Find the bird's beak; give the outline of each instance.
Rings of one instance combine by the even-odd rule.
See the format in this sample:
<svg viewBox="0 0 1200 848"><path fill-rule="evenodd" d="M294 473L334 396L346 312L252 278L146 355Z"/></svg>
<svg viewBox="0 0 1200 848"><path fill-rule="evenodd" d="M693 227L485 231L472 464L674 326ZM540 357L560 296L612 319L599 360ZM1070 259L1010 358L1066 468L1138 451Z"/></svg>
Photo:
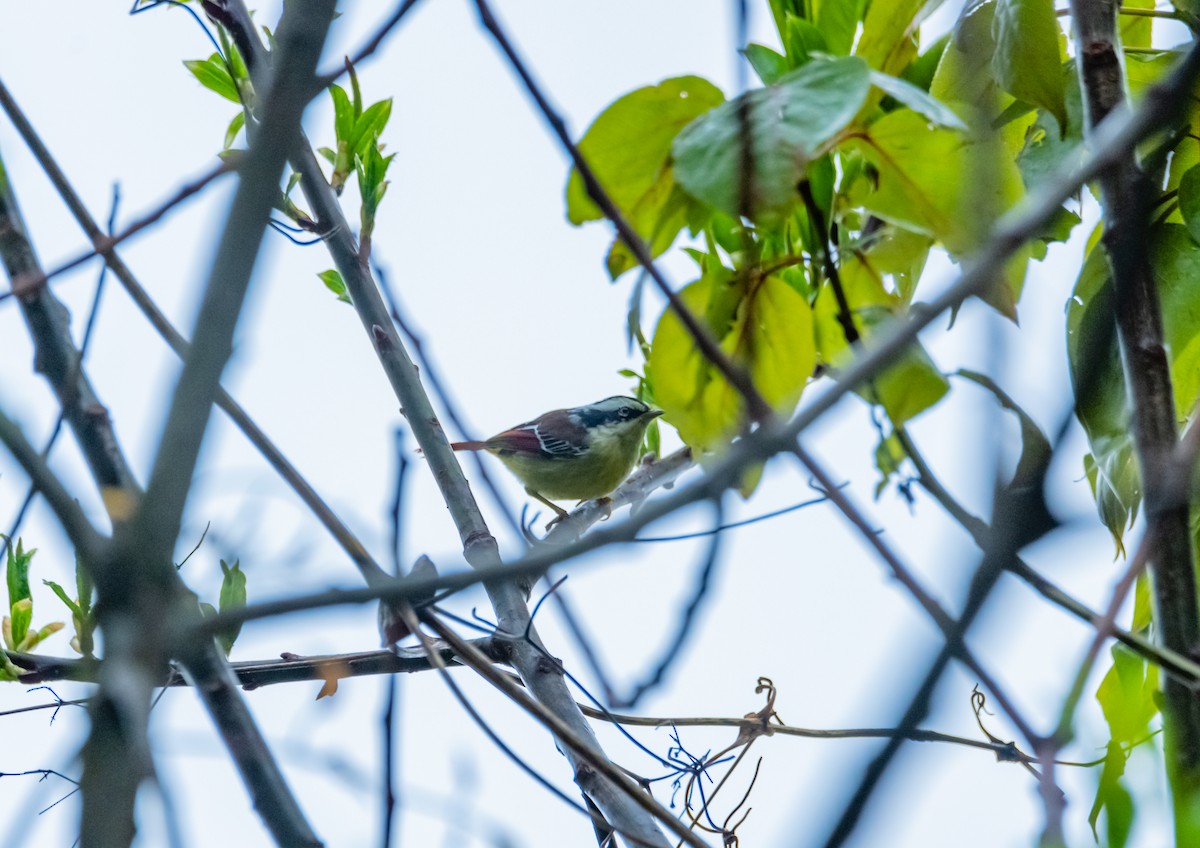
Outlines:
<svg viewBox="0 0 1200 848"><path fill-rule="evenodd" d="M656 418L664 414L664 411L659 409L650 409L645 415L650 418Z"/></svg>

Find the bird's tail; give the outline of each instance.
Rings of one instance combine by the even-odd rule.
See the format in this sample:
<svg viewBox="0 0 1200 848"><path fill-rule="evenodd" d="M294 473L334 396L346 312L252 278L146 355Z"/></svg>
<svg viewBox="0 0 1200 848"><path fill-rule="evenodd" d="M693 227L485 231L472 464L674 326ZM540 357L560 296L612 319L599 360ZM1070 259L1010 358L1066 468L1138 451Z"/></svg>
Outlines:
<svg viewBox="0 0 1200 848"><path fill-rule="evenodd" d="M450 447L455 451L478 451L487 449L487 443L483 441L464 441L451 443Z"/></svg>

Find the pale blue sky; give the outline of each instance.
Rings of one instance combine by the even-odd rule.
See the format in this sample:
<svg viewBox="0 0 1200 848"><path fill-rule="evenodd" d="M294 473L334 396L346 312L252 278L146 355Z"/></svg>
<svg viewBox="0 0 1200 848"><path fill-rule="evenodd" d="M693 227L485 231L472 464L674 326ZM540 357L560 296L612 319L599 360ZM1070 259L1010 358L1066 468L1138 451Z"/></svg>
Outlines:
<svg viewBox="0 0 1200 848"><path fill-rule="evenodd" d="M561 204L567 162L465 2L426 0L360 74L367 99L396 98L385 141L397 155L375 237L376 251L478 436L557 406L578 404L628 390L623 323L631 279L610 284L602 267L609 229L567 225ZM732 534L704 618L664 689L643 706L647 714L740 716L762 705L752 688L761 674L780 687L779 713L791 724L824 728L891 724L908 696L910 676L938 644L934 629L833 511L822 506ZM64 2L8 5L0 35L0 73L98 219L106 217L112 183L122 187L121 222L133 220L212 165L233 106L198 86L180 63L212 52L194 23L177 8L128 17L122 3ZM398 409L353 313L327 293L314 275L332 264L320 247L299 248L269 237L225 383L377 555L384 559ZM577 136L604 105L628 89L695 72L732 91L732 3L698 0L555 3L497 0L496 9ZM518 846L587 845L589 824L546 794L493 749L432 674L401 680L402 844L491 845L488 822L500 822ZM221 414L214 418L180 548L187 550L210 521L210 539L185 569L190 584L211 599L218 589L220 555L243 559L254 599L357 582L350 564ZM337 697L314 702L317 685L278 686L247 694L320 834L333 846L375 844L380 680L345 680ZM1034 841L1042 820L1035 784L1023 770L966 748L909 744L852 844L1017 846ZM704 546L693 542L628 550L570 574L566 587L610 666L626 684L647 668L670 633ZM1008 350L1004 385L1048 427L1067 393L1061 312L1080 247L1069 244L1032 269L1017 330L981 307L967 306L949 337L931 336L931 350L942 368L988 367L996 350ZM968 539L924 496L911 508L892 490L872 504L874 433L864 404L848 400L807 438L936 595L956 605L977 556ZM269 843L202 712L188 692L176 691L156 708L153 733L189 847ZM808 845L818 841L876 743L773 738L754 747L765 759L742 845ZM1049 729L1089 637L1087 629L1007 582L971 642L1039 728ZM88 366L139 474L144 477L177 364L111 279ZM121 250L138 277L186 334L233 185L227 179ZM956 384L952 397L912 428L946 481L975 511L986 512L987 485L972 478L986 437L1013 447L1017 429L975 388ZM1076 460L1056 469L1061 508L1085 521L1029 554L1033 562L1096 606L1105 599L1113 548L1097 523ZM374 610L349 609L247 627L234 652L237 659L372 649ZM85 241L8 123L0 119L0 147L44 264L52 266L85 248ZM54 418L53 398L29 367L32 352L12 302L0 305L0 401L39 443ZM77 774L72 756L87 727L81 711L6 716L2 771L50 767ZM62 787L7 780L0 801L0 844L69 845L78 812L77 798L34 818ZM571 794L570 774L545 732L463 670L456 675L478 708L522 755ZM411 456L404 557L427 552L447 569L459 563L457 536L419 459ZM46 509L38 505L22 533L39 552L34 578L69 579L70 553ZM729 502L731 515L754 515L809 497L806 474L780 459L751 503ZM974 680L955 668L946 678L927 727L976 737L968 700ZM393 4L357 3L336 23L324 67L359 44ZM1085 819L1095 776L1065 772L1071 844L1091 843ZM0 527L6 527L26 487L22 472L0 451ZM55 282L80 327L97 270L91 267ZM1089 759L1106 739L1089 700L1071 758ZM96 507L70 438L63 439L52 463ZM612 757L637 772L656 774L654 765L613 733L599 729ZM160 802L146 794L139 845L163 845ZM537 621L552 649L578 670L573 648L551 613ZM696 754L729 744L731 732L691 730L682 738ZM330 108L321 97L305 120L314 142L329 143ZM36 703L46 694L0 687L0 710ZM752 3L754 32L771 44L765 4ZM687 281L691 263L674 256L663 261L677 285ZM37 592L37 621L59 615L48 592ZM476 591L450 605L462 615L487 601ZM640 731L644 743L665 754L667 731ZM934 287L954 278L944 261L929 271ZM1004 740L1015 733L999 715L989 725ZM522 503L519 486L503 477L512 504ZM45 650L67 652L66 639L57 635ZM274 22L278 10L262 6L257 19Z"/></svg>

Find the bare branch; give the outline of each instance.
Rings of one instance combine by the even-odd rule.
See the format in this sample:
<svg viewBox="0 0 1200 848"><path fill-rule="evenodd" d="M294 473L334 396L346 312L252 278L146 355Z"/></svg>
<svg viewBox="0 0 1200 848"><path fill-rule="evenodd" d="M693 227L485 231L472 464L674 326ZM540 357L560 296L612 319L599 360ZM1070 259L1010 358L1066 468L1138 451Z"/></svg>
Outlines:
<svg viewBox="0 0 1200 848"><path fill-rule="evenodd" d="M336 655L302 656L286 653L280 659L231 662L230 668L242 689L252 690L265 686L308 681L326 681L381 674L411 673L429 670L431 666L425 651L420 648L395 647L391 650L380 650ZM63 680L95 682L103 662L92 659L70 659L14 652L5 652L15 665L26 670L19 681L24 684L44 683ZM507 663L508 651L497 646L492 636L471 641L478 651L498 663ZM173 670L162 685L170 687L191 686L191 681L177 670ZM444 662L450 666L458 663L451 648L438 644L437 649Z"/></svg>
<svg viewBox="0 0 1200 848"><path fill-rule="evenodd" d="M562 743L572 749L587 771L580 773L577 765L576 781L603 811L607 807L603 792L612 790L595 784L597 776L602 775L613 786L622 788L625 794L656 820L685 842L695 848L705 848L704 843L688 830L666 809L630 781L624 772L610 762L596 746L594 739L577 735L572 727L544 705L530 696L496 669L468 643L434 617L428 617L424 620L442 639L453 647L460 658L490 683L549 728ZM622 829L618 822L609 822L629 839L658 844L662 839L648 839L640 832L631 833ZM542 672L548 677L553 673L548 669Z"/></svg>
<svg viewBox="0 0 1200 848"><path fill-rule="evenodd" d="M99 555L105 541L87 519L79 505L48 466L42 456L25 437L19 426L0 410L0 440L23 468L35 487L43 494L72 542L85 562L93 562Z"/></svg>
<svg viewBox="0 0 1200 848"><path fill-rule="evenodd" d="M1188 504L1172 503L1166 484L1177 440L1175 406L1157 288L1147 248L1151 206L1159 193L1130 150L1099 174L1105 225L1104 239L1112 272L1116 322L1127 388L1132 402L1134 439L1140 467L1147 517L1154 529L1155 547L1150 565L1156 602L1155 623L1164 645L1178 654L1195 657L1200 649L1200 623ZM1125 84L1114 3L1107 0L1070 0L1077 45L1076 62L1084 94L1085 115L1091 135L1110 121L1109 115L1125 103ZM1175 797L1177 836L1183 843L1200 839L1200 817L1192 811L1200 794L1200 698L1172 677L1164 684L1165 755ZM1179 106L1159 112L1159 127L1167 128L1178 119Z"/></svg>
<svg viewBox="0 0 1200 848"><path fill-rule="evenodd" d="M774 416L770 406L761 396L746 370L726 356L708 328L694 316L658 268L645 244L601 185L577 146L572 140L561 117L551 105L494 16L486 0L474 0L484 26L492 35L576 167L591 198L613 224L620 238L647 272L696 343L703 356L718 369L746 401L750 415L754 420L766 420Z"/></svg>
<svg viewBox="0 0 1200 848"><path fill-rule="evenodd" d="M161 337L182 360L188 357L191 346L168 320L111 245L106 245L106 238L44 143L8 91L0 82L0 105L5 111L78 223L136 305ZM329 532L363 574L368 583L386 574L352 532L236 400L220 387L215 401Z"/></svg>
<svg viewBox="0 0 1200 848"><path fill-rule="evenodd" d="M45 272L28 271L12 280L12 289L9 293L0 295L0 303L8 296L27 297L44 287L56 277L78 267L96 256L109 253L118 245L160 221L166 214L222 176L236 170L237 162L233 158L221 162L207 173L183 185L169 198L149 213L138 219L117 234L103 236L94 244L92 249ZM0 102L7 110L10 97L5 87L0 82Z"/></svg>
<svg viewBox="0 0 1200 848"><path fill-rule="evenodd" d="M356 67L363 61L376 52L392 31L413 7L417 4L418 0L402 0L396 11L383 22L371 38L351 57L347 57L341 68L318 76L316 82L316 87L323 90L338 80L351 67Z"/></svg>
<svg viewBox="0 0 1200 848"><path fill-rule="evenodd" d="M68 310L51 291L41 289L18 296L18 302L36 348L35 369L45 375L54 390L66 420L77 440L112 518L117 522L127 516L133 505L129 495L141 490L120 448L106 409L100 401L80 364L80 356L71 335ZM0 158L0 258L14 287L21 277L41 274L41 270L18 207L13 186Z"/></svg>
<svg viewBox="0 0 1200 848"><path fill-rule="evenodd" d="M326 237L325 242L344 281L356 311L438 485L463 542L465 559L474 567L501 568L497 542L490 533L411 360L399 336L349 226L303 133L298 133L290 152L293 169L301 175L301 188ZM518 645L512 663L536 697L599 751L593 732L575 704L561 678L541 673L541 658L532 645ZM655 845L666 843L653 820L624 792L602 778L596 781L590 793L614 828ZM485 584L503 632L524 633L531 628L523 590L509 579ZM229 0L225 23L252 68L261 62L264 51L245 6L238 0ZM573 753L565 752L577 771L579 766Z"/></svg>

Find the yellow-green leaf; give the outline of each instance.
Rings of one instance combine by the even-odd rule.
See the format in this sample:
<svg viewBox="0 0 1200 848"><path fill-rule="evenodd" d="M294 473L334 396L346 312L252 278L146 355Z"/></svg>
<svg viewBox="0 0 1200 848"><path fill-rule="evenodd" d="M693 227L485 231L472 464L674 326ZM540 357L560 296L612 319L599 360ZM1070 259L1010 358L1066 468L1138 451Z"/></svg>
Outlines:
<svg viewBox="0 0 1200 848"><path fill-rule="evenodd" d="M672 146L677 181L693 197L721 211L737 216L747 200L753 214L774 218L787 214L798 199L797 183L806 176L808 164L824 154L856 116L870 89L869 67L859 58L845 58L826 61L815 60L780 79L777 84L758 89L717 107L690 124L677 137ZM750 156L744 155L748 140Z"/></svg>
<svg viewBox="0 0 1200 848"><path fill-rule="evenodd" d="M730 273L710 273L685 288L680 296L694 315L705 316L705 322L714 330L726 355L747 370L760 394L777 409L786 414L795 406L816 364L812 311L805 299L783 280L773 276L748 284L745 292L740 292ZM665 419L678 429L685 443L702 450L713 449L735 436L744 420L744 405L739 394L699 350L690 334L674 312L668 309L660 320L653 339L648 366L653 381L656 403L665 410Z"/></svg>
<svg viewBox="0 0 1200 848"><path fill-rule="evenodd" d="M874 180L863 175L851 185L846 195L851 205L861 206L881 218L936 239L955 257L965 256L988 237L993 220L1023 196L1024 188L1018 168L1000 144L993 141L970 142L964 134L942 127L930 126L926 118L912 110L902 109L887 114L851 138L844 146L859 151L875 168ZM1001 271L1002 279L989 288L984 300L1006 316L1014 319L1030 251L1024 247Z"/></svg>
<svg viewBox="0 0 1200 848"><path fill-rule="evenodd" d="M901 424L934 405L948 392L949 384L920 344L916 343L896 358L895 363L868 385L855 389L868 402L881 404L894 424ZM875 270L860 259L855 258L842 264L839 276L863 348L870 349L870 340L879 327L891 322L900 308L900 298L886 291ZM855 354L845 338L845 331L839 316L839 308L831 286L827 284L818 295L814 308L815 332L820 357L833 371L835 378L837 369Z"/></svg>
<svg viewBox="0 0 1200 848"><path fill-rule="evenodd" d="M694 75L665 80L657 85L640 88L617 99L596 118L579 143L580 151L605 191L623 213L629 216L649 192L655 191L663 203L671 191L659 185L664 170L668 170L671 145L678 133L696 118L724 101L724 94L710 82ZM603 214L588 195L581 175L572 168L566 189L567 217L574 225L604 218Z"/></svg>
<svg viewBox="0 0 1200 848"><path fill-rule="evenodd" d="M862 25L862 32L855 50L855 55L865 59L871 68L893 75L899 74L917 54L916 36L920 20L915 19L928 0L888 0L888 2L872 2Z"/></svg>
<svg viewBox="0 0 1200 848"><path fill-rule="evenodd" d="M1062 133L1066 127L1066 108L1062 72L1063 57L1060 52L1060 30L1053 0L998 0L993 25L996 50L993 56L993 67L998 83L1017 99L1043 108L1055 116Z"/></svg>

